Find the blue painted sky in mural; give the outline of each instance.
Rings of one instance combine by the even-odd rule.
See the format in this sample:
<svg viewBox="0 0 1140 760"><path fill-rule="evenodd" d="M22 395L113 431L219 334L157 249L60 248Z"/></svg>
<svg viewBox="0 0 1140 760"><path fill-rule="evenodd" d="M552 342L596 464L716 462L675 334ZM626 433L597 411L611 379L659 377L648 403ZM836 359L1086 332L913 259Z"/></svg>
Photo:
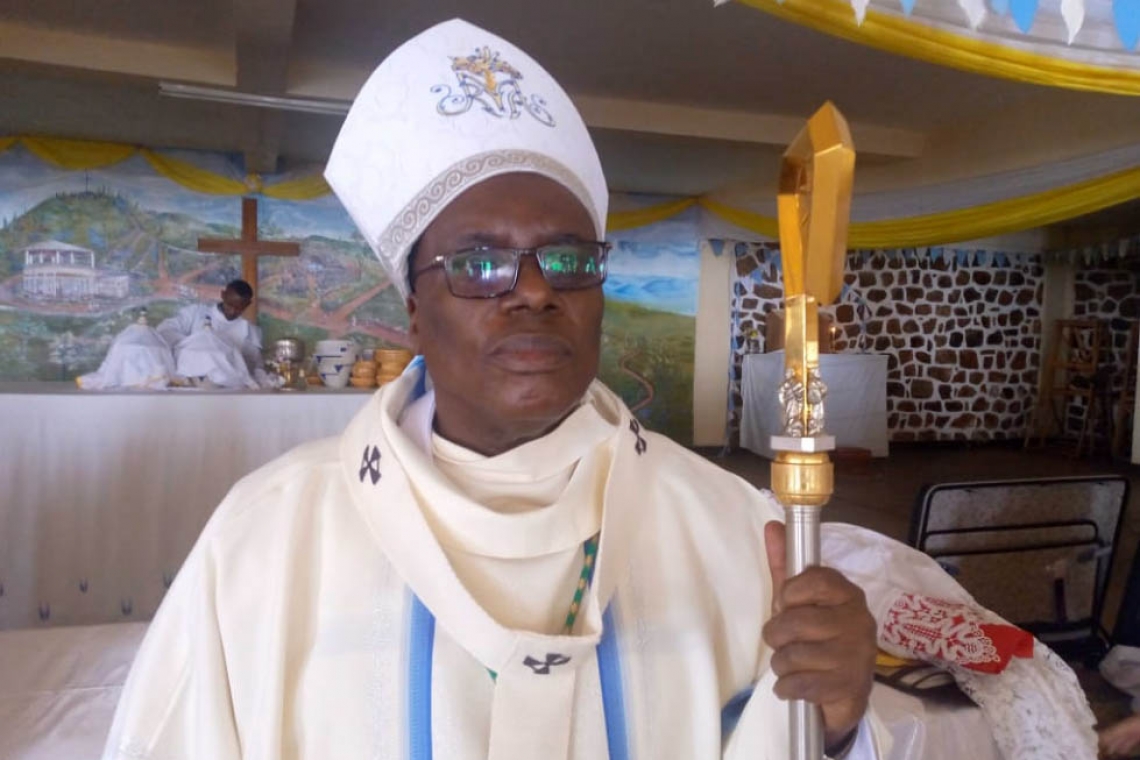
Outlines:
<svg viewBox="0 0 1140 760"><path fill-rule="evenodd" d="M697 283L699 275L699 253L691 241L664 243L636 243L625 240L617 240L610 260L610 273L605 286L607 297L636 303L650 308L695 316L697 307Z"/></svg>
<svg viewBox="0 0 1140 760"><path fill-rule="evenodd" d="M15 148L0 154L0 187L20 189L0 194L0 219L17 217L56 193L106 188L132 198L142 207L152 211L187 214L205 222L240 226L240 204L235 197L210 195L190 191L156 174L142 157L134 157L102 171L74 172L57 169L41 161L21 148ZM284 237L303 238L313 234L341 239L351 239L354 228L349 217L332 195L317 200L300 203L264 199L261 205L261 219L280 228ZM209 154L170 152L204 168L240 179L241 175L222 157Z"/></svg>
<svg viewBox="0 0 1140 760"><path fill-rule="evenodd" d="M610 274L605 287L607 297L632 302L651 308L692 316L696 315L699 274L699 253L695 242L698 238L697 215L693 208L670 219L645 227L614 232L609 236L614 245L610 266ZM661 198L649 198L645 203L659 203Z"/></svg>

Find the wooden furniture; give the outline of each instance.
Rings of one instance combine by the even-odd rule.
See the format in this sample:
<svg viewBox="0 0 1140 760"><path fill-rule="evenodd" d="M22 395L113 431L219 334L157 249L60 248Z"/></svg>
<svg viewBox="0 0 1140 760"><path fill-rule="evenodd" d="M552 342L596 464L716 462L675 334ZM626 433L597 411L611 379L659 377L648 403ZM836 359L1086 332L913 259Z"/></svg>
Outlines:
<svg viewBox="0 0 1140 760"><path fill-rule="evenodd" d="M1034 409L1026 432L1025 447L1030 448L1036 440L1042 446L1050 435L1065 436L1066 422L1071 406L1078 403L1082 405L1080 428L1076 442L1076 455L1081 456L1085 451L1086 443L1090 454L1093 447L1093 423L1103 411L1109 378L1105 377L1100 364L1104 326L1102 320L1088 319L1066 319L1055 321L1049 354L1043 368L1043 379L1037 404Z"/></svg>
<svg viewBox="0 0 1140 760"><path fill-rule="evenodd" d="M764 352L769 353L783 350L785 335L785 311L781 309L769 313L765 319L765 337ZM833 352L833 319L830 314L820 311L818 315L818 330L819 352L823 354L829 354Z"/></svg>
<svg viewBox="0 0 1140 760"><path fill-rule="evenodd" d="M875 457L889 456L886 402L887 390L888 356L884 354L853 354L841 353L820 355L820 374L828 389L825 427L828 433L835 436L838 447L865 449ZM768 458L774 457L770 437L781 432L783 416L775 391L784 376L783 352L745 355L742 362L742 400L740 442L742 447Z"/></svg>
<svg viewBox="0 0 1140 760"><path fill-rule="evenodd" d="M1128 346L1123 374L1123 383L1115 409L1116 413L1113 428L1112 453L1114 457L1124 458L1128 449L1131 430L1131 422L1134 416L1136 395L1138 350L1140 350L1140 321L1133 320L1131 324L1128 341Z"/></svg>

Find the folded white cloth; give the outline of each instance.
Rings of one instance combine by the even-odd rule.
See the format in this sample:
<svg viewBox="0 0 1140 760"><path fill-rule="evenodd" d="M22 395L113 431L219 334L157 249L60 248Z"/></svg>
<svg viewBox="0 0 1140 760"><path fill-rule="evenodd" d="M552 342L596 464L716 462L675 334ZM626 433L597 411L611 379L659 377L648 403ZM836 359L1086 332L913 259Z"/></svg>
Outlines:
<svg viewBox="0 0 1140 760"><path fill-rule="evenodd" d="M1117 645L1111 648L1099 666L1100 673L1110 684L1132 697L1131 707L1134 712L1140 712L1140 648L1129 646Z"/></svg>
<svg viewBox="0 0 1140 760"><path fill-rule="evenodd" d="M203 379L216 386L226 388L259 388L258 384L251 376L245 360L239 348L210 330L206 329L195 333L179 342L175 349L177 371L179 375L194 380Z"/></svg>
<svg viewBox="0 0 1140 760"><path fill-rule="evenodd" d="M138 388L159 389L166 388L176 373L174 358L169 346L154 329L144 324L131 324L116 337L98 371L77 377L77 385L86 390Z"/></svg>
<svg viewBox="0 0 1140 760"><path fill-rule="evenodd" d="M972 662L975 647L964 630L978 620L982 624L1009 624L996 614L983 608L929 556L885 536L851 525L829 523L822 526L821 546L824 563L838 570L865 592L869 608L879 627L879 647L896 656L926 660L946 669L961 688L983 711L1003 756L1009 760L1095 760L1097 753L1096 720L1074 673L1056 654L1038 640L1034 642L1032 657L1012 657L1001 673L984 673L957 663ZM928 639L917 639L908 648L906 639L890 633L898 628L898 604L906 604L918 595L932 602L936 613L957 605L967 608L960 625L946 629L953 646L942 647L941 656L934 655Z"/></svg>

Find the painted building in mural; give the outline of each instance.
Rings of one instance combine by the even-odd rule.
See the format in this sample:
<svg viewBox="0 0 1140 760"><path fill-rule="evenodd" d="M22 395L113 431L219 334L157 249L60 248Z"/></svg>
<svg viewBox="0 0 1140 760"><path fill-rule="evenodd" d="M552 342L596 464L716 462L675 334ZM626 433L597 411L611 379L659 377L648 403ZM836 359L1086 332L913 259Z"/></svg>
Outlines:
<svg viewBox="0 0 1140 760"><path fill-rule="evenodd" d="M123 272L114 272L97 269L95 251L49 239L24 248L24 266L22 276L22 292L28 298L86 301L96 298L125 299L129 292L129 276Z"/></svg>

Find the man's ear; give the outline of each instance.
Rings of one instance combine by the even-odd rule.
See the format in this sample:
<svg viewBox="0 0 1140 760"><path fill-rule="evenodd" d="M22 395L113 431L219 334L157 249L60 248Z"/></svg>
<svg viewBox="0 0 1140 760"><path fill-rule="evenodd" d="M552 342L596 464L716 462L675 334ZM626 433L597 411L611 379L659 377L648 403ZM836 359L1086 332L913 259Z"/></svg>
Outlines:
<svg viewBox="0 0 1140 760"><path fill-rule="evenodd" d="M408 333L409 347L414 355L420 355L420 336L418 328L418 301L416 293L411 293L407 296L405 306L409 321Z"/></svg>

